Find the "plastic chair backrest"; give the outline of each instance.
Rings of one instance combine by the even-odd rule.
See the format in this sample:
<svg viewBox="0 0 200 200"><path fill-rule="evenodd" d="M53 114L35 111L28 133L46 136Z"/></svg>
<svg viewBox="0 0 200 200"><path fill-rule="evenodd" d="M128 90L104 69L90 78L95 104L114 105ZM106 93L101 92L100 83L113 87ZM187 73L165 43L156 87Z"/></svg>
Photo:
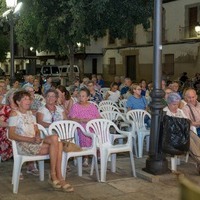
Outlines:
<svg viewBox="0 0 200 200"><path fill-rule="evenodd" d="M120 113L120 111L116 106L110 105L102 105L100 106L99 106L98 110L100 111L98 112L111 111L115 111Z"/></svg>
<svg viewBox="0 0 200 200"><path fill-rule="evenodd" d="M49 134L45 128L40 124L37 124L38 128L40 131L41 138L43 138L49 135Z"/></svg>
<svg viewBox="0 0 200 200"><path fill-rule="evenodd" d="M151 116L147 111L139 109L134 109L136 110L131 110L126 113L126 116L127 120L130 120L134 122L135 123L136 129L140 129L144 127L145 127L145 121L144 123L145 116L149 116L147 117L151 118Z"/></svg>
<svg viewBox="0 0 200 200"><path fill-rule="evenodd" d="M87 101L90 103L94 104L98 110L98 106L99 107L97 103L93 101Z"/></svg>
<svg viewBox="0 0 200 200"><path fill-rule="evenodd" d="M79 129L83 132L85 132L85 129L77 122L69 120L63 120L61 121L57 121L52 123L49 127L49 134L56 134L54 133L58 134L58 135L61 140L72 139L72 143L73 141L75 144L76 135L74 134L77 134L77 129Z"/></svg>
<svg viewBox="0 0 200 200"><path fill-rule="evenodd" d="M126 108L127 100L128 99L123 99L119 101L119 107Z"/></svg>
<svg viewBox="0 0 200 200"><path fill-rule="evenodd" d="M108 90L110 90L110 88L106 87L100 89L100 93L102 94L103 98L104 98Z"/></svg>
<svg viewBox="0 0 200 200"><path fill-rule="evenodd" d="M115 124L111 121L106 119L97 119L89 121L86 125L86 132L94 133L97 136L98 140L98 144L101 145L105 144L106 143L111 144L110 131L110 127L112 127L117 128Z"/></svg>
<svg viewBox="0 0 200 200"><path fill-rule="evenodd" d="M100 106L107 105L111 105L117 107L118 107L116 103L110 100L104 100L100 102L99 105Z"/></svg>
<svg viewBox="0 0 200 200"><path fill-rule="evenodd" d="M102 111L104 112L100 112L100 116L105 119L108 119L114 122L118 120L126 121L125 117L119 112L113 111Z"/></svg>

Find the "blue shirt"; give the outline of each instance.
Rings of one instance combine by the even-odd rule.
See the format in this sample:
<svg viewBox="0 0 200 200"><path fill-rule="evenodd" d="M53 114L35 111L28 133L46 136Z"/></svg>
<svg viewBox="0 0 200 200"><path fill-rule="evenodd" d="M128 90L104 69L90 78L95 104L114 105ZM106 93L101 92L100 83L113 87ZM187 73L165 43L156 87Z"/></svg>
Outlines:
<svg viewBox="0 0 200 200"><path fill-rule="evenodd" d="M129 89L129 88L130 87L126 86L122 88L120 92L121 94L122 95L127 93Z"/></svg>
<svg viewBox="0 0 200 200"><path fill-rule="evenodd" d="M145 110L147 106L147 102L145 97L143 96L142 96L139 98L137 98L132 95L133 96L130 96L127 100L126 106L127 108L131 108L132 110L135 109L140 109Z"/></svg>

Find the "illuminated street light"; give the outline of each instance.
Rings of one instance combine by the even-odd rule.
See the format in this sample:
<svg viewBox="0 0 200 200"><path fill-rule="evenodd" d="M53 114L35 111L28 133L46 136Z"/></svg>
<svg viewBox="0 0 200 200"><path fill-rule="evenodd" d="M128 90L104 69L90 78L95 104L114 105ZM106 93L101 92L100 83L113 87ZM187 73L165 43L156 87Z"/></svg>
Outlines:
<svg viewBox="0 0 200 200"><path fill-rule="evenodd" d="M14 19L13 19L15 14L19 11L22 5L22 2L21 2L17 4L17 0L6 0L6 2L7 8L11 8L4 12L2 16L8 19L10 27L10 79L11 85L14 81Z"/></svg>

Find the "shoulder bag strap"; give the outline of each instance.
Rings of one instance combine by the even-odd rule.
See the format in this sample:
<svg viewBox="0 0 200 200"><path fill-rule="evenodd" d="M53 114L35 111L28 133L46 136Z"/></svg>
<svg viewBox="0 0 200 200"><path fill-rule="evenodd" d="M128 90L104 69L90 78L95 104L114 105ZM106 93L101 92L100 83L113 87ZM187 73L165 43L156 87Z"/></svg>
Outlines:
<svg viewBox="0 0 200 200"><path fill-rule="evenodd" d="M187 105L189 108L193 118L194 122L196 121L194 114L190 106L190 105L187 104Z"/></svg>

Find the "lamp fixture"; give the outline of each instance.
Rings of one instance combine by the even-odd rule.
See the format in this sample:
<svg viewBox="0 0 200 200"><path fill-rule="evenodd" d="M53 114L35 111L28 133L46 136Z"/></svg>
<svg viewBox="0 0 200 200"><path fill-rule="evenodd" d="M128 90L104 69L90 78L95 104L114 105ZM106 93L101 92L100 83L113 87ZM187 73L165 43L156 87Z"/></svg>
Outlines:
<svg viewBox="0 0 200 200"><path fill-rule="evenodd" d="M200 24L198 22L197 25L195 27L195 31L197 32L197 36L200 36Z"/></svg>

